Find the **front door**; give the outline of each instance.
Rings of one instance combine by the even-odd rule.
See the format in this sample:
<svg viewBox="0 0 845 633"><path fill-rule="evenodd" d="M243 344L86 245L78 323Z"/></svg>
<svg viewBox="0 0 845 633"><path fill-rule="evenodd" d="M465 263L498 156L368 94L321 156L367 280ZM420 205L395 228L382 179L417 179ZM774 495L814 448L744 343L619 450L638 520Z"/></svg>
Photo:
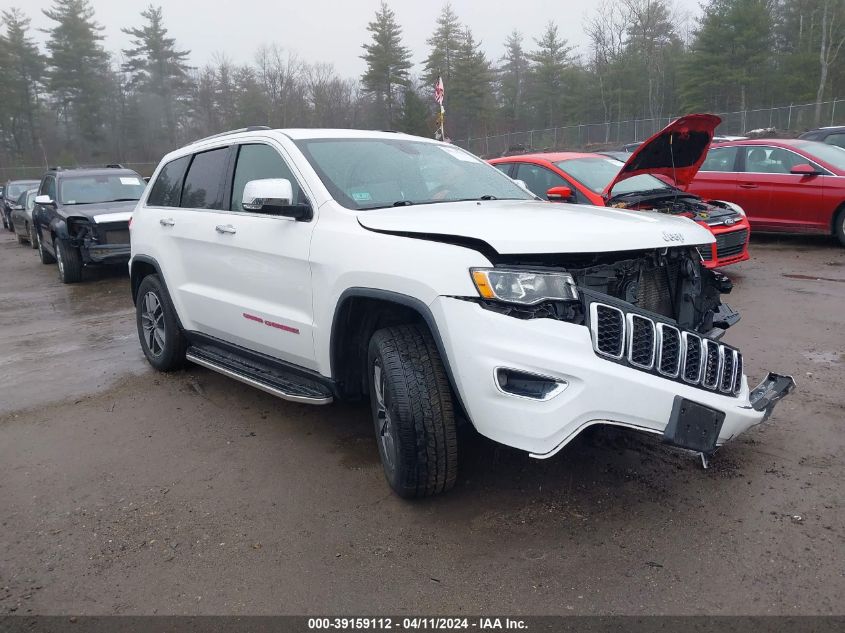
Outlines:
<svg viewBox="0 0 845 633"><path fill-rule="evenodd" d="M268 143L252 143L196 154L186 175L180 204L185 210L174 233L184 260L180 268L191 273L183 276L179 289L180 301L199 331L216 338L308 368L315 368L314 354L311 279L308 250L315 221L299 222L288 218L242 210L242 195L247 181L266 178L285 178L291 181L295 202L308 200L278 149Z"/></svg>

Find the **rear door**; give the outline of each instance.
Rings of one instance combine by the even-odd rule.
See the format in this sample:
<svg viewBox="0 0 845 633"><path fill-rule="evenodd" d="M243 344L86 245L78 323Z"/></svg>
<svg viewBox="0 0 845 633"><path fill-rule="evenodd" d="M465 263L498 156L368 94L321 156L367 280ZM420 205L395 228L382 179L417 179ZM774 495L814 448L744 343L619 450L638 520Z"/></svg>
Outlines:
<svg viewBox="0 0 845 633"><path fill-rule="evenodd" d="M182 302L198 331L216 338L305 367L314 368L311 274L308 259L309 244L315 221L299 222L289 218L242 210L242 194L247 181L268 178L285 178L291 181L295 201L307 202L308 198L278 147L269 141L241 144L195 155L186 175L180 206L186 210L186 220L176 227L185 275L179 290Z"/></svg>
<svg viewBox="0 0 845 633"><path fill-rule="evenodd" d="M825 184L829 176L824 175L801 175L789 173L793 166L800 164L811 164L819 171L827 172L808 159L786 148L760 145L750 145L741 147L743 154L741 158L744 170L740 177L738 186L746 202L739 202L747 212L752 227L765 230L800 232L828 230L823 218Z"/></svg>

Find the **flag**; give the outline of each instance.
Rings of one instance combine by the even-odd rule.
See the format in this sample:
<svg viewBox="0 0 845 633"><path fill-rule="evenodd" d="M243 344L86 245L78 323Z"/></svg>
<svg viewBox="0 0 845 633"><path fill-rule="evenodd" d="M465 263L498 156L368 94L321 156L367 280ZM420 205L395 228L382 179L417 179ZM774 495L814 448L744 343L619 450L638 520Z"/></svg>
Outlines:
<svg viewBox="0 0 845 633"><path fill-rule="evenodd" d="M434 98L437 103L442 106L445 94L445 88L441 77L439 77L434 91Z"/></svg>

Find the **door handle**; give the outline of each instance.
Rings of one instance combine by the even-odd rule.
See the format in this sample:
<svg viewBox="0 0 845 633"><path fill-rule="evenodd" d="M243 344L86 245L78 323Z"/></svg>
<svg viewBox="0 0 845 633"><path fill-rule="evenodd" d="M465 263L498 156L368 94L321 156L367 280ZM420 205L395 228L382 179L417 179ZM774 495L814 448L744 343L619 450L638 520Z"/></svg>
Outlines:
<svg viewBox="0 0 845 633"><path fill-rule="evenodd" d="M171 218L164 218L159 220L160 225L163 226L173 226L175 225L175 221Z"/></svg>
<svg viewBox="0 0 845 633"><path fill-rule="evenodd" d="M754 189L758 188L758 185L753 183L743 183L739 184L739 187L745 189Z"/></svg>
<svg viewBox="0 0 845 633"><path fill-rule="evenodd" d="M217 225L215 228L216 231L221 234L235 234L237 229L231 225Z"/></svg>

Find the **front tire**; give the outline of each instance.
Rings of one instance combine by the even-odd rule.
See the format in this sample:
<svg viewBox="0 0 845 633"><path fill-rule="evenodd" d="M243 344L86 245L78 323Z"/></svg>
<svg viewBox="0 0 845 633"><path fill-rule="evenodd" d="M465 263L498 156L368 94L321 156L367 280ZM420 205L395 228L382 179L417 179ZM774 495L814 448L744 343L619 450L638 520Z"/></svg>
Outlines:
<svg viewBox="0 0 845 633"><path fill-rule="evenodd" d="M457 477L458 453L455 417L451 390L441 358L430 332L422 325L403 325L379 330L371 338L368 351L369 386L371 406L379 450L387 481L397 494L405 498L418 498L446 492L454 486Z"/></svg>
<svg viewBox="0 0 845 633"><path fill-rule="evenodd" d="M82 272L83 264L80 251L61 238L57 238L53 241L59 273L59 278L64 284L77 283L82 280Z"/></svg>
<svg viewBox="0 0 845 633"><path fill-rule="evenodd" d="M842 208L837 215L835 220L834 233L840 242L841 246L845 246L845 208Z"/></svg>
<svg viewBox="0 0 845 633"><path fill-rule="evenodd" d="M175 310L159 277L153 274L143 278L136 296L136 324L142 349L149 363L158 371L167 372L184 367L187 344L184 334L179 325Z"/></svg>

